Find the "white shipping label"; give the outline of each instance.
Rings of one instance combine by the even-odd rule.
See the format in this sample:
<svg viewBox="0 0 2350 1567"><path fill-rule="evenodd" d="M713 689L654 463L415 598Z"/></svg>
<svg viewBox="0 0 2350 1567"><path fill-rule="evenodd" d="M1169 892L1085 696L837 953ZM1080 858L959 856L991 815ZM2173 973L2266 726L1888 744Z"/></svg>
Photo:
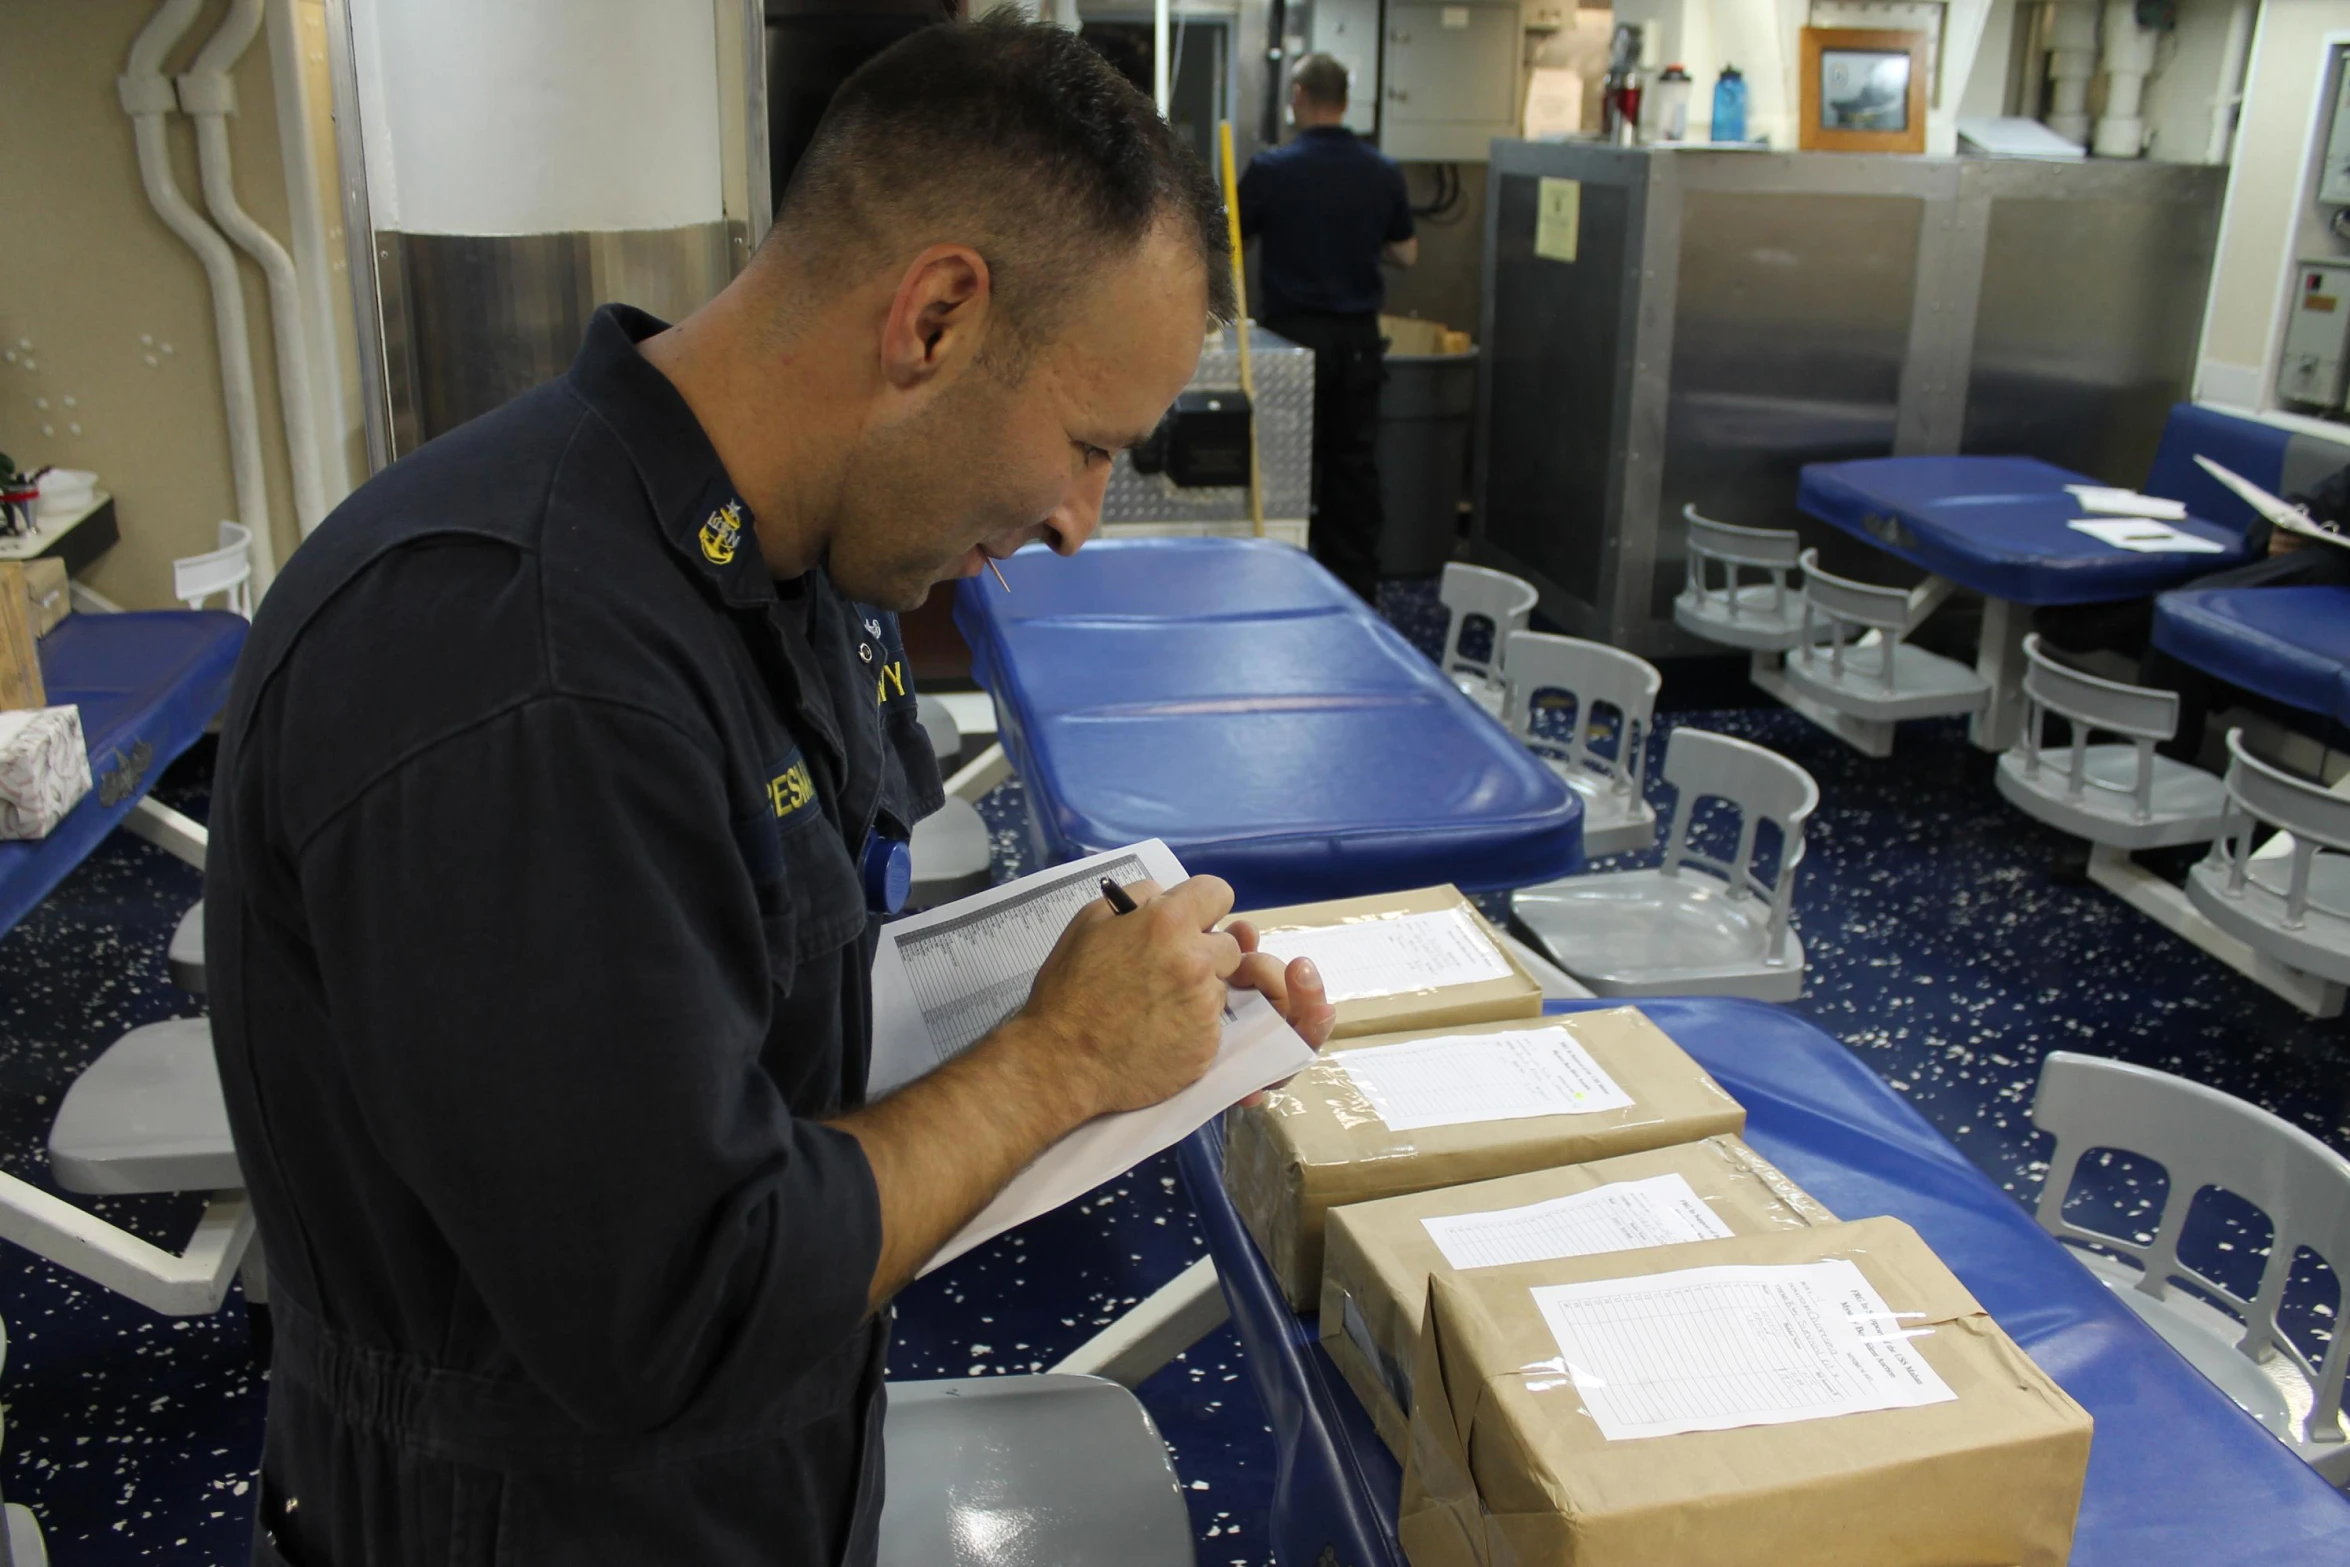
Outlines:
<svg viewBox="0 0 2350 1567"><path fill-rule="evenodd" d="M1509 978L1514 970L1466 909L1456 908L1329 926L1292 929L1261 934L1259 948L1285 965L1299 957L1310 958L1320 970L1330 1002L1336 1003Z"/></svg>
<svg viewBox="0 0 2350 1567"><path fill-rule="evenodd" d="M1431 1038L1331 1055L1391 1131L1405 1131L1459 1124L1603 1111L1630 1107L1634 1102L1563 1027Z"/></svg>
<svg viewBox="0 0 2350 1567"><path fill-rule="evenodd" d="M1421 1222L1451 1268L1462 1270L1728 1237L1732 1232L1678 1172L1641 1180L1616 1183L1513 1209L1423 1218Z"/></svg>
<svg viewBox="0 0 2350 1567"><path fill-rule="evenodd" d="M1854 1263L1839 1259L1804 1264L1723 1266L1530 1290L1560 1349L1563 1368L1607 1440L1622 1440L1804 1420L1952 1401L1957 1397L1916 1349L1921 1313L1894 1313Z"/></svg>

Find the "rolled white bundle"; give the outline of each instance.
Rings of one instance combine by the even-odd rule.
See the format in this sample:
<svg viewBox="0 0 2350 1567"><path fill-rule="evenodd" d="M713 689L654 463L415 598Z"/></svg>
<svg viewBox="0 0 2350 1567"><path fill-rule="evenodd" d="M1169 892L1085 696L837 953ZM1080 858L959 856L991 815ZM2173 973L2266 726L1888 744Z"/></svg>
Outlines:
<svg viewBox="0 0 2350 1567"><path fill-rule="evenodd" d="M91 787L92 779L78 706L0 712L0 840L45 838Z"/></svg>

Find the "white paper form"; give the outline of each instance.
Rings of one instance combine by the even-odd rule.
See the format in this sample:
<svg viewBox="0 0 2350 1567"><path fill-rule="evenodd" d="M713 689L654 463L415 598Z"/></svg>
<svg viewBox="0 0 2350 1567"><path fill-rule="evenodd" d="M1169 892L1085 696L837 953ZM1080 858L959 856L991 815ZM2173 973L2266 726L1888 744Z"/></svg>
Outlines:
<svg viewBox="0 0 2350 1567"><path fill-rule="evenodd" d="M1463 1270L1728 1237L1733 1233L1676 1171L1644 1180L1616 1183L1513 1209L1422 1218L1422 1224L1452 1269Z"/></svg>
<svg viewBox="0 0 2350 1567"><path fill-rule="evenodd" d="M874 966L875 1018L869 1092L876 1097L932 1070L974 1043L1025 1004L1035 975L1075 912L1098 897L1105 874L1124 884L1144 877L1170 888L1188 875L1163 842L1153 840L1041 872L884 927ZM1058 1207L1176 1142L1247 1095L1293 1075L1311 1063L1315 1055L1262 996L1250 990L1229 994L1220 1049L1204 1077L1183 1092L1152 1108L1096 1118L1044 1152L924 1266L926 1273L1006 1229Z"/></svg>
<svg viewBox="0 0 2350 1567"><path fill-rule="evenodd" d="M2113 547L2144 553L2225 553L2228 546L2170 526L2167 522L2146 518L2116 518L2073 519L2067 525Z"/></svg>
<svg viewBox="0 0 2350 1567"><path fill-rule="evenodd" d="M1717 1266L1627 1279L1531 1288L1585 1408L1609 1441L1772 1424L1953 1401L1957 1396L1909 1342L1915 1315L1897 1316L1849 1259L1802 1264Z"/></svg>
<svg viewBox="0 0 2350 1567"><path fill-rule="evenodd" d="M1337 1053L1328 1058L1341 1067L1390 1130L1405 1131L1459 1124L1620 1109L1635 1103L1566 1030L1555 1027L1442 1037Z"/></svg>
<svg viewBox="0 0 2350 1567"><path fill-rule="evenodd" d="M1513 972L1505 957L1465 910L1454 908L1327 926L1260 933L1259 948L1285 964L1301 957L1310 958L1321 972L1329 1002L1336 1003L1509 978Z"/></svg>
<svg viewBox="0 0 2350 1567"><path fill-rule="evenodd" d="M2074 496L2083 510L2094 513L2176 521L2184 520L2188 514L2184 503L2175 499L2151 496L2126 489L2087 485L2068 485L2064 488Z"/></svg>

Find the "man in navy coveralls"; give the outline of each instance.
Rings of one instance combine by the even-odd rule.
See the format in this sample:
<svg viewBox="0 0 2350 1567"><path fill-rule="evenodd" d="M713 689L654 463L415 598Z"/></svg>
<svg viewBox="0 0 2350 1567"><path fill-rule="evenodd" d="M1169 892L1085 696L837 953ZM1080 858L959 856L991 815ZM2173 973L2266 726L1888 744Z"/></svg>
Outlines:
<svg viewBox="0 0 2350 1567"><path fill-rule="evenodd" d="M1073 36L1046 27L989 24L929 28L878 56L841 89L757 258L724 294L674 328L625 307L598 313L570 373L401 460L360 489L293 557L261 608L230 699L216 790L206 923L216 1045L238 1150L268 1248L277 1332L254 1559L290 1567L870 1563L875 1550L888 1300L1033 1156L1093 1116L1153 1104L1197 1079L1215 1052L1227 981L1263 990L1318 1044L1332 1019L1311 966L1274 964L1246 930L1217 933L1231 890L1210 876L1077 916L1015 1016L952 1063L874 1103L865 1099L876 919L860 869L874 838L902 838L941 798L893 614L1033 540L1072 553L1094 532L1112 454L1149 432L1193 371L1206 324L1230 306L1215 190L1145 101Z"/></svg>

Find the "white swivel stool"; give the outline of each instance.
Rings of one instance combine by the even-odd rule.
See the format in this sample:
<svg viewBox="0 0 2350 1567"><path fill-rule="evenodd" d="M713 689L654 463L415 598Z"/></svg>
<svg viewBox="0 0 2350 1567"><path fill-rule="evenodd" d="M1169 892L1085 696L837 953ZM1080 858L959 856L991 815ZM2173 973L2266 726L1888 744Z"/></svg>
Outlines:
<svg viewBox="0 0 2350 1567"><path fill-rule="evenodd" d="M182 1018L146 1025L121 1036L75 1079L61 1102L49 1134L51 1172L63 1189L89 1195L237 1189L244 1185L233 1146L207 1018Z"/></svg>
<svg viewBox="0 0 2350 1567"><path fill-rule="evenodd" d="M1684 507L1686 576L1684 588L1673 604L1675 624L1699 637L1728 646L1762 652L1791 648L1802 630L1802 597L1791 578L1800 568L1800 541L1795 531L1748 528L1706 519L1691 505Z"/></svg>
<svg viewBox="0 0 2350 1567"><path fill-rule="evenodd" d="M223 596L228 610L250 620L253 610L250 552L252 532L245 524L225 520L218 523L216 549L194 556L174 560L174 595L192 609L199 609L215 593Z"/></svg>
<svg viewBox="0 0 2350 1567"><path fill-rule="evenodd" d="M1805 550L1799 558L1804 575L1802 626L1785 659L1783 678L1796 707L1869 755L1890 755L1894 723L1901 720L1975 713L1988 705L1991 684L1967 665L1913 646L1906 641L1915 605L1909 592L1834 577L1820 569L1816 551Z"/></svg>
<svg viewBox="0 0 2350 1567"><path fill-rule="evenodd" d="M913 878L904 911L917 912L987 889L991 884L991 838L983 819L972 802L949 794L939 810L915 825L909 844ZM943 702L921 700L917 711L943 772L951 772L963 747L959 728Z"/></svg>
<svg viewBox="0 0 2350 1567"><path fill-rule="evenodd" d="M2227 800L2222 780L2199 769L2156 754L2155 746L2175 735L2179 702L2175 693L2110 681L2075 670L2049 657L2036 634L2025 638L2024 719L2017 746L2000 757L1995 781L2001 795L2027 815L2095 844L2128 852L2212 841L2218 836ZM2068 749L2054 754L2043 749L2043 723L2050 716L2066 719L2071 730ZM2095 732L2119 736L2123 743L2090 744Z"/></svg>
<svg viewBox="0 0 2350 1567"><path fill-rule="evenodd" d="M1162 1441L1141 1402L1122 1385L1092 1376L1045 1374L889 1384L886 1426L886 1498L879 1528L879 1567L1194 1567L1195 1549L1187 1508Z"/></svg>
<svg viewBox="0 0 2350 1567"><path fill-rule="evenodd" d="M204 952L203 901L199 900L182 915L175 928L167 950L167 966L170 978L175 985L196 994L206 994L207 986Z"/></svg>
<svg viewBox="0 0 2350 1567"><path fill-rule="evenodd" d="M2221 931L2279 963L2339 987L2350 982L2350 799L2291 775L2249 754L2240 729L2228 733L2229 767L2224 782L2229 807L2211 856L2191 869L2186 889L2192 904ZM2291 835L2290 851L2278 856L2256 851L2255 842L2264 823ZM2332 1010L2341 1008L2337 991Z"/></svg>
<svg viewBox="0 0 2350 1567"><path fill-rule="evenodd" d="M38 1522L29 1509L20 1504L8 1503L0 1512L0 1567L47 1567L46 1543ZM4 1325L0 1327L0 1364L4 1364L7 1343Z"/></svg>
<svg viewBox="0 0 2350 1567"><path fill-rule="evenodd" d="M1646 751L1662 677L1652 665L1633 654L1590 641L1521 630L1508 638L1503 723L1574 790L1583 804L1582 845L1591 858L1649 849L1656 839L1656 814L1643 795ZM1533 722L1539 699L1561 692L1573 701L1572 729L1564 739L1536 732ZM1615 744L1611 755L1593 748L1602 712L1613 712Z"/></svg>
<svg viewBox="0 0 2350 1567"><path fill-rule="evenodd" d="M1522 579L1499 571L1454 561L1443 568L1438 595L1449 614L1439 666L1456 686L1486 710L1498 716L1503 704L1506 644L1511 632L1526 629L1538 599L1538 591ZM1490 648L1481 659L1462 651L1465 637L1481 625L1491 628Z"/></svg>
<svg viewBox="0 0 2350 1567"><path fill-rule="evenodd" d="M1662 868L1573 877L1516 891L1511 914L1549 959L1600 996L1731 995L1780 1002L1800 997L1806 959L1791 923L1793 889L1802 854L1804 825L1820 800L1816 784L1802 768L1766 749L1732 737L1686 728L1673 730L1666 742L1663 777L1679 791L1679 803ZM1690 831L1700 800L1711 798L1729 803L1739 815L1739 842L1729 860L1718 859L1691 848ZM1767 881L1755 867L1758 829L1767 820L1781 837L1774 873Z"/></svg>
<svg viewBox="0 0 2350 1567"><path fill-rule="evenodd" d="M2215 1089L2151 1069L2060 1050L2046 1057L2031 1114L2034 1124L2057 1139L2036 1213L2041 1226L2062 1240L2093 1245L2119 1257L2078 1249L2073 1253L2176 1350L2336 1487L2350 1483L2350 1449L2340 1417L2350 1337L2338 1324L2320 1358L2314 1358L2281 1331L2276 1317L2298 1252L2307 1247L2341 1275L2350 1265L2350 1162L2301 1129ZM2180 1262L2177 1250L2195 1197L2206 1187L2222 1188L2265 1212L2274 1232L2256 1293L2247 1299ZM2133 1215L2132 1229L2152 1222L2152 1241L2085 1228L2064 1219L2065 1202L2082 1155L2098 1149L2120 1150L2159 1162L2169 1177L2163 1210L2151 1220ZM2170 1286L2180 1281L2226 1304L2226 1311Z"/></svg>

